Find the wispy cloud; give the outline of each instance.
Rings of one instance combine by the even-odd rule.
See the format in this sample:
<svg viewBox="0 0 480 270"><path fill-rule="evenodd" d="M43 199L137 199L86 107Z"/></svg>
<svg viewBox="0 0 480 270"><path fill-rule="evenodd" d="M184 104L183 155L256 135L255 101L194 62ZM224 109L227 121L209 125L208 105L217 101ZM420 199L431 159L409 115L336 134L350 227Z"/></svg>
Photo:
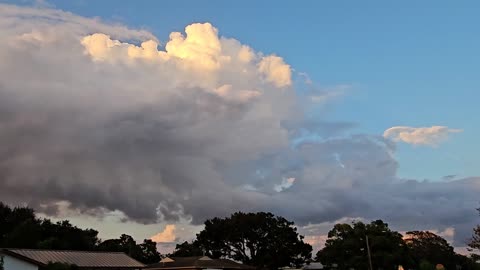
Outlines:
<svg viewBox="0 0 480 270"><path fill-rule="evenodd" d="M391 139L397 142L402 142L414 145L436 146L447 139L451 133L458 133L464 131L460 129L452 129L445 126L418 127L401 126L394 126L384 131L383 137Z"/></svg>

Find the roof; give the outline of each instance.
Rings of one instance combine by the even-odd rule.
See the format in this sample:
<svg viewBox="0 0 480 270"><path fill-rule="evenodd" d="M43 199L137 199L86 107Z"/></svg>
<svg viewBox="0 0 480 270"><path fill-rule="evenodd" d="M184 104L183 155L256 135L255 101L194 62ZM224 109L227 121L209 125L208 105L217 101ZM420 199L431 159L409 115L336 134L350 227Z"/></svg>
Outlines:
<svg viewBox="0 0 480 270"><path fill-rule="evenodd" d="M1 249L0 251L5 254L31 263L40 266L46 265L50 262L57 262L77 265L78 267L85 268L95 268L99 269L104 268L131 269L129 268L143 268L145 265L128 256L124 253L118 252L105 252L83 251L50 250L29 249Z"/></svg>
<svg viewBox="0 0 480 270"><path fill-rule="evenodd" d="M253 267L245 265L226 259L212 259L206 256L196 256L192 257L171 257L163 259L161 262L147 266L147 268L152 269L182 269L186 268L203 269L209 268L220 269L253 269Z"/></svg>

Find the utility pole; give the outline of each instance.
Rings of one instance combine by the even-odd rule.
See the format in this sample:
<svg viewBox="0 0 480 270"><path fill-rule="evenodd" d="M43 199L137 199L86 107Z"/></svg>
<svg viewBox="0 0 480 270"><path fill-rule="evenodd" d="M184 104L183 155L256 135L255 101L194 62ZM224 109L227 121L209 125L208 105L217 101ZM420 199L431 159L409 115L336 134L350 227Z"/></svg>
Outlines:
<svg viewBox="0 0 480 270"><path fill-rule="evenodd" d="M368 235L366 235L366 240L367 250L369 265L369 269L372 270L373 270L372 262L371 260L371 256L369 244Z"/></svg>

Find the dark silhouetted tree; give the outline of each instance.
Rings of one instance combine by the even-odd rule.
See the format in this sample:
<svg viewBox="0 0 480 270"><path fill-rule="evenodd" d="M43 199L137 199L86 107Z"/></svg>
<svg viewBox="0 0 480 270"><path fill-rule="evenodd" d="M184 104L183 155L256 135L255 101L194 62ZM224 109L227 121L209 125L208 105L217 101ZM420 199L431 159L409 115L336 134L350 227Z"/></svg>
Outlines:
<svg viewBox="0 0 480 270"><path fill-rule="evenodd" d="M56 249L63 250L67 249L72 250L90 250L94 249L98 242L97 231L90 229L84 230L70 224L70 221L62 221L54 223L47 219L39 220L35 215L33 209L26 207L19 207L11 208L0 202L0 246L5 246L17 248L33 248Z"/></svg>
<svg viewBox="0 0 480 270"><path fill-rule="evenodd" d="M417 265L420 265L421 261L426 261L434 265L439 264L445 265L446 269L456 269L456 259L454 250L452 246L443 238L431 232L427 231L411 231L406 233L405 237L405 241L407 244L411 251L411 255Z"/></svg>
<svg viewBox="0 0 480 270"><path fill-rule="evenodd" d="M32 208L24 207L20 207L12 208L0 202L0 247L23 248L34 248L64 250L97 250L123 252L143 263L154 263L160 261L160 255L156 248L156 244L150 240L146 240L141 244L137 245L135 241L131 236L123 234L119 239L110 239L102 242L97 238L98 232L92 229L81 229L73 225L67 220L61 221L54 223L47 219L37 219Z"/></svg>
<svg viewBox="0 0 480 270"><path fill-rule="evenodd" d="M160 253L158 252L156 243L149 239L145 239L143 243L139 245L141 252L141 259L138 260L145 264L150 264L159 262L161 259Z"/></svg>
<svg viewBox="0 0 480 270"><path fill-rule="evenodd" d="M372 264L374 269L394 269L395 266L401 265L409 269L413 262L410 258L407 245L404 242L400 233L390 230L387 224L380 220L376 220L367 225L361 222L355 222L351 224L336 224L332 230L328 232L328 238L324 248L317 253L316 260L327 266L337 265L340 270L353 268L356 269L369 269L366 239L368 237L371 254Z"/></svg>
<svg viewBox="0 0 480 270"><path fill-rule="evenodd" d="M473 233L472 237L469 242L468 245L471 250L475 250L480 251L480 225L478 225L473 229ZM475 254L475 259L479 260L480 258L480 256L476 255ZM480 208L479 208L477 210L480 214Z"/></svg>
<svg viewBox="0 0 480 270"><path fill-rule="evenodd" d="M270 213L261 212L257 213L247 213L237 212L226 218L214 218L206 221L204 230L197 234L197 238L194 243L207 255L216 258L230 258L258 268L275 269L286 266L300 266L311 258L312 247L308 244L304 243L303 236L298 234L293 222L291 222L282 217L275 216Z"/></svg>
<svg viewBox="0 0 480 270"><path fill-rule="evenodd" d="M156 243L150 240L145 239L143 243L138 245L134 239L130 235L122 234L119 239L109 239L102 242L98 245L97 249L101 251L122 252L143 263L148 264L155 263L160 261L160 254L156 248Z"/></svg>
<svg viewBox="0 0 480 270"><path fill-rule="evenodd" d="M171 256L176 257L183 257L196 256L200 256L204 255L204 251L200 248L197 242L188 242L186 241L180 244L177 244L175 249Z"/></svg>

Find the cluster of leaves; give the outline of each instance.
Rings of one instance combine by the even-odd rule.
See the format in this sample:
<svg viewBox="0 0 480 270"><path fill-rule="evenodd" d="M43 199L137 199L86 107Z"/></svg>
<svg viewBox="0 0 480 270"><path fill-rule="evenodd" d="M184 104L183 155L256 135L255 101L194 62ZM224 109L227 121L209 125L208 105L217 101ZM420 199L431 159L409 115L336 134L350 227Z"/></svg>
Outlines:
<svg viewBox="0 0 480 270"><path fill-rule="evenodd" d="M125 253L141 262L146 264L150 264L159 262L161 258L159 253L156 247L156 243L149 239L145 239L142 244L137 244L135 240L131 236L124 234L122 234L119 239L112 239L106 240L102 242L97 246L97 250L104 251L108 251L121 252Z"/></svg>
<svg viewBox="0 0 480 270"><path fill-rule="evenodd" d="M329 232L325 247L317 253L316 260L328 266L336 266L339 270L348 269L369 269L367 242L366 238L368 237L368 244L370 248L372 265L374 269L396 269L400 264L405 269L436 270L434 269L455 269L460 268L466 270L479 270L479 265L472 259L462 255L455 253L453 247L443 238L431 232L425 231L413 231L407 232L404 239L400 233L391 230L386 223L380 220L376 220L369 224L365 224L361 222L355 222L351 224L336 224L333 229Z"/></svg>
<svg viewBox="0 0 480 270"><path fill-rule="evenodd" d="M427 264L431 264L433 267L433 263L442 265L448 269L456 269L457 262L455 250L445 239L429 231L411 231L406 233L406 242L410 249L410 253L416 264L422 266L423 264L425 269Z"/></svg>
<svg viewBox="0 0 480 270"><path fill-rule="evenodd" d="M110 239L102 242L98 237L98 231L91 229L81 229L72 225L68 220L60 221L55 223L48 219L38 219L32 209L27 207L20 207L12 208L0 202L0 247L23 248L54 249L57 250L116 251L124 252L143 263L154 263L160 261L160 256L153 241L146 239L141 244L137 244L131 236L123 235L118 239Z"/></svg>
<svg viewBox="0 0 480 270"><path fill-rule="evenodd" d="M317 253L316 259L326 265L337 265L339 269L369 269L368 259L368 252L366 244L368 235L369 246L372 252L371 257L374 268L393 269L392 267L396 265L410 266L412 262L408 255L408 248L400 233L390 230L387 224L380 220L376 220L367 225L361 222L355 222L352 224L336 224L332 230L328 233L328 238L324 248Z"/></svg>
<svg viewBox="0 0 480 270"><path fill-rule="evenodd" d="M228 258L263 269L277 269L281 267L288 266L299 267L311 259L312 247L303 241L303 236L298 234L293 222L291 222L282 217L275 216L270 213L261 212L257 213L247 213L237 212L226 218L214 218L206 221L204 230L199 233L194 241L190 243L185 242L177 246L173 256L184 256L207 255L213 258Z"/></svg>
<svg viewBox="0 0 480 270"><path fill-rule="evenodd" d="M453 247L443 238L431 232L423 231L415 231L407 232L405 237L389 228L387 224L379 219L368 224L357 222L350 224L336 224L330 232L324 248L316 254L316 260L327 266L335 266L338 270L357 269L369 269L367 238L371 252L371 261L374 269L393 269L401 265L406 269L437 270L441 268L447 269L480 270L475 260L455 253ZM214 218L206 221L204 229L199 233L194 241L178 244L172 255L178 257L207 255L213 258L229 258L262 269L277 269L281 267L299 267L311 260L312 247L303 241L303 236L299 235L294 223L270 213L247 213L237 212L226 218ZM0 246L27 248L111 251L125 253L146 264L155 263L161 260L154 241L146 239L138 245L131 236L123 234L117 239L99 240L97 231L92 229L81 229L72 225L68 221L52 222L48 219L38 219L32 209L25 207L10 208L0 202ZM473 249L480 249L480 225L474 229L474 234L469 245ZM76 266L53 263L47 266L42 270L74 270ZM0 270L2 270L2 261L0 261Z"/></svg>
<svg viewBox="0 0 480 270"><path fill-rule="evenodd" d="M477 225L473 230L473 234L468 245L472 250L475 250L480 251L480 225ZM477 254L475 254L474 257L476 260L480 260L480 256ZM480 208L479 208L477 210L480 214Z"/></svg>

